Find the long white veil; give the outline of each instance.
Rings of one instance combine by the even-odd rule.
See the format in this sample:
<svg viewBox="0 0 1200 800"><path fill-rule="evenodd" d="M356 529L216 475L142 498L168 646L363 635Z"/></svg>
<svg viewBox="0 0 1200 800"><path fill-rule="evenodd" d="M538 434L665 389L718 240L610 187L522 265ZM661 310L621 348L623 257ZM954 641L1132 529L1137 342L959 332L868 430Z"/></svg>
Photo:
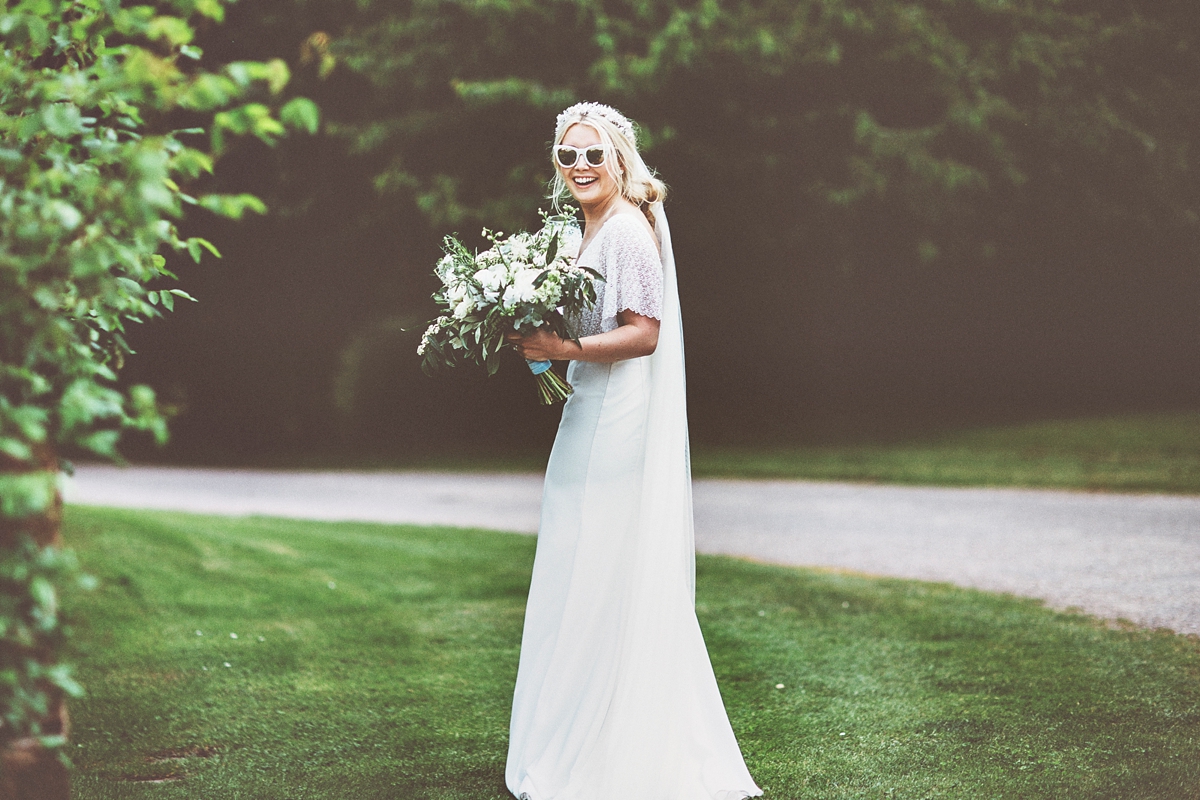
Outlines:
<svg viewBox="0 0 1200 800"><path fill-rule="evenodd" d="M651 358L651 394L646 443L645 496L656 500L646 504L654 517L652 528L665 546L685 549L686 557L682 559L678 550L665 562L678 564L686 570L685 578L688 591L694 604L694 536L692 506L690 457L686 401L686 379L682 322L675 263L668 221L662 203L655 203L651 208L663 266L663 304L658 345Z"/></svg>
<svg viewBox="0 0 1200 800"><path fill-rule="evenodd" d="M669 226L661 203L652 206L663 269L663 303L658 346L650 358L650 390L636 555L631 580L631 610L626 625L625 669L639 678L620 689L612 708L638 709L628 720L624 741L610 752L611 763L621 763L629 776L642 776L646 783L630 788L628 796L710 797L714 800L736 800L762 794L746 770L722 702L695 613L695 554L683 333L676 268ZM685 789L677 784L684 774L697 783ZM665 782L657 787L649 776ZM654 742L671 742L665 748Z"/></svg>

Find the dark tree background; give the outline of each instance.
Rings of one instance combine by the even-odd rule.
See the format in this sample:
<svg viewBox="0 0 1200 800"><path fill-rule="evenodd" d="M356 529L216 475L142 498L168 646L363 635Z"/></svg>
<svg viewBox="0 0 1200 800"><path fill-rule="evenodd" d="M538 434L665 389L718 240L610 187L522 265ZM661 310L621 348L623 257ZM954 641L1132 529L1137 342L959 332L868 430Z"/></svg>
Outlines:
<svg viewBox="0 0 1200 800"><path fill-rule="evenodd" d="M130 379L153 382L180 408L171 455L204 460L345 451L391 457L420 451L546 445L558 413L540 407L517 359L491 381L467 372L426 379L413 352L423 321L433 313L431 268L444 232L475 236L482 225L509 230L534 224L550 173L547 152L556 113L576 99L609 101L640 123L645 155L672 187L669 207L682 282L693 437L705 442L816 441L1036 417L1199 406L1200 202L1195 161L1200 143L1200 40L1189 0L756 0L735 4L710 0L429 0L425 2L260 0L243 4L202 42L208 58L284 58L293 66L295 91L318 100L325 116L322 135L267 147L244 145L224 174L268 200L271 216L235 227L195 215L193 231L225 243L223 261L179 268L185 287L201 301L156 324L128 370Z"/></svg>

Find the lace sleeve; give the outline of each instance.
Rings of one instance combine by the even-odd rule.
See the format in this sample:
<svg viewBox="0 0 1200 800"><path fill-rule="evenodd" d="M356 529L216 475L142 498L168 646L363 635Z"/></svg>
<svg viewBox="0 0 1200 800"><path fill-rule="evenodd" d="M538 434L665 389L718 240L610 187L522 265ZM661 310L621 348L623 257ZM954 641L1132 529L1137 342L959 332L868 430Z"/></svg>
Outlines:
<svg viewBox="0 0 1200 800"><path fill-rule="evenodd" d="M605 225L617 227L605 232L601 257L606 281L603 287L601 330L608 331L617 328L617 314L623 310L629 310L641 315L658 319L662 319L663 278L662 263L656 246L650 234L632 214L623 214L610 219Z"/></svg>

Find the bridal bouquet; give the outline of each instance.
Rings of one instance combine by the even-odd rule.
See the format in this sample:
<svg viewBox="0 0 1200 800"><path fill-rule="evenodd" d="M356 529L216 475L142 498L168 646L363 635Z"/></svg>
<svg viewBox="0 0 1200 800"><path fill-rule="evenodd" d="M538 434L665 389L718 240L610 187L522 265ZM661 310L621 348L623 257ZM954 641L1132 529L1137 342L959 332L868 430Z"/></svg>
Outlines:
<svg viewBox="0 0 1200 800"><path fill-rule="evenodd" d="M535 233L522 232L503 237L502 232L482 231L493 247L475 255L452 235L444 239L445 254L434 269L443 287L432 296L446 312L431 323L424 333L416 352L423 358L422 369L429 375L439 366L453 366L464 358L486 367L490 376L499 368L498 354L505 343L505 334L515 331L527 336L544 325L563 338L570 338L563 314L578 314L596 303L595 281L603 278L593 270L575 265L570 245L579 235L574 217L566 214L549 215L542 211L544 227ZM567 397L573 389L552 370L550 361L527 361L537 383L542 404L549 404Z"/></svg>

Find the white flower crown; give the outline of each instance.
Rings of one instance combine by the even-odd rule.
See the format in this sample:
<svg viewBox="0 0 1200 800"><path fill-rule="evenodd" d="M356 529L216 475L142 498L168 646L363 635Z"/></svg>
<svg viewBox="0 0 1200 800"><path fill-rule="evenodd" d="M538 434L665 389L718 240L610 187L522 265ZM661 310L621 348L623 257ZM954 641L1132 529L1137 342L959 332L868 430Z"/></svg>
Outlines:
<svg viewBox="0 0 1200 800"><path fill-rule="evenodd" d="M580 102L566 109L558 115L556 122L556 131L560 130L572 116L577 115L583 117L590 115L600 117L614 125L632 142L636 140L634 129L632 122L620 112L610 106L593 102Z"/></svg>

